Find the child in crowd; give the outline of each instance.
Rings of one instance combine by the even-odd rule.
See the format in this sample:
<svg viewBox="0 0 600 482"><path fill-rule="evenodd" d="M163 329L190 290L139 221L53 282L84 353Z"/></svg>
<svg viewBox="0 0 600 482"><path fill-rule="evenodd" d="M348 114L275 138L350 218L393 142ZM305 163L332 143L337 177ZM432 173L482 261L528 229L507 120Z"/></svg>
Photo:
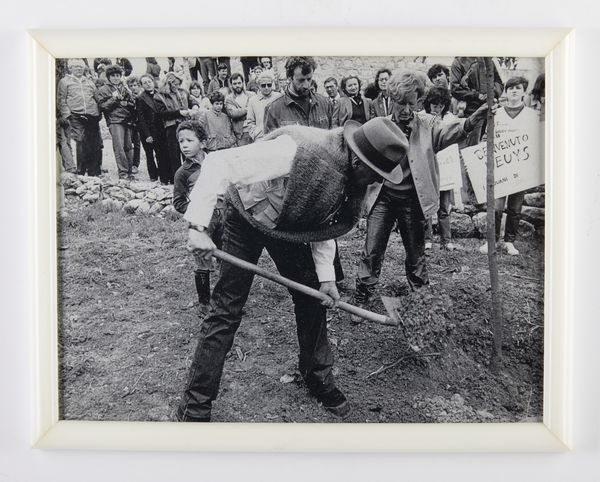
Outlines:
<svg viewBox="0 0 600 482"><path fill-rule="evenodd" d="M190 99L190 105L192 109L199 109L201 105L202 101L202 88L200 83L196 81L192 81L189 87Z"/></svg>
<svg viewBox="0 0 600 482"><path fill-rule="evenodd" d="M137 112L135 112L132 121L132 134L133 156L132 174L138 174L140 162L140 136L137 124ZM134 100L138 97L142 90L138 76L132 75L126 78L126 82L133 96Z"/></svg>
<svg viewBox="0 0 600 482"><path fill-rule="evenodd" d="M110 65L106 70L107 83L100 87L97 95L100 108L104 114L112 139L113 148L118 169L119 179L134 179L133 171L132 125L135 109L135 102L131 92L122 79L122 68L117 65Z"/></svg>
<svg viewBox="0 0 600 482"><path fill-rule="evenodd" d="M180 149L186 160L175 174L173 196L173 206L178 212L185 214L190 200L189 195L200 173L202 164L206 155L206 148L207 136L199 121L192 120L182 122L177 129L177 136ZM194 275L201 315L206 314L210 299L210 271L212 267L212 259L207 260L195 254L195 268ZM219 199L211 220L206 230L209 235L216 245L220 248L223 228L223 200Z"/></svg>
<svg viewBox="0 0 600 482"><path fill-rule="evenodd" d="M424 106L426 113L434 115L442 121L450 120L457 118L450 112L451 102L450 92L447 88L439 86L435 86L429 89L424 101ZM453 242L452 244L450 219L453 194L452 190L444 190L439 192L439 207L437 213L440 238L441 248L452 251L459 247ZM431 218L429 218L425 230L425 250L431 250L433 235Z"/></svg>
<svg viewBox="0 0 600 482"><path fill-rule="evenodd" d="M200 82L194 81L190 85L190 100L191 110L190 115L194 118L198 118L200 113L206 110L210 110L212 108L209 100L206 96L202 97L202 86Z"/></svg>
<svg viewBox="0 0 600 482"><path fill-rule="evenodd" d="M497 110L494 121L494 127L495 136L518 129L518 125L537 126L541 129L539 112L524 105L524 99L528 84L528 80L520 76L509 79L505 84L504 91L507 103ZM520 255L514 245L521 216L522 206L525 192L518 192L495 200L495 230L497 246L501 248L506 254L513 256ZM505 207L507 215L505 228L504 243L499 242L501 228L502 214ZM488 254L487 242L479 248L481 253Z"/></svg>
<svg viewBox="0 0 600 482"><path fill-rule="evenodd" d="M218 91L213 93L209 96L212 107L211 110L205 112L198 118L207 136L207 150L210 152L228 148L235 146L237 143L231 120L227 114L223 112L224 100L224 95Z"/></svg>

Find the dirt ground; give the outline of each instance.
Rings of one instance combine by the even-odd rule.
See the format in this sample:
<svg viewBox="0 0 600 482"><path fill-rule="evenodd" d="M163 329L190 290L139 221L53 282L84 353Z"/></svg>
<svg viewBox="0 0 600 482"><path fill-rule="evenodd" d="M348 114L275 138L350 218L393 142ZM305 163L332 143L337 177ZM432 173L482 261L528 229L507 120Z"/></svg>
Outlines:
<svg viewBox="0 0 600 482"><path fill-rule="evenodd" d="M354 406L348 422L503 422L536 421L542 417L543 356L543 290L544 262L543 239L535 237L517 243L521 256L500 255L501 288L504 298L504 369L496 376L488 369L492 343L487 257L478 253L479 239L458 239L463 249L452 253L441 251L436 243L428 258L432 289L415 295L409 292L404 275L404 254L399 235L392 233L378 294L402 296L405 330L366 322L355 325L344 312L330 311L328 315L330 340L334 351L336 380ZM60 273L60 348L61 418L80 420L170 420L183 390L200 327L193 278L193 259L185 248L186 231L184 221L102 211L99 206L80 207L68 198L60 228L62 249L59 253ZM285 288L256 277L234 345L227 358L220 393L213 410L214 422L337 422L307 392L297 372L297 345L291 299ZM346 276L344 299L352 295L357 258L362 247L364 232L356 230L338 241ZM264 267L275 269L267 255L260 260ZM382 302L375 300L371 309L384 313Z"/></svg>

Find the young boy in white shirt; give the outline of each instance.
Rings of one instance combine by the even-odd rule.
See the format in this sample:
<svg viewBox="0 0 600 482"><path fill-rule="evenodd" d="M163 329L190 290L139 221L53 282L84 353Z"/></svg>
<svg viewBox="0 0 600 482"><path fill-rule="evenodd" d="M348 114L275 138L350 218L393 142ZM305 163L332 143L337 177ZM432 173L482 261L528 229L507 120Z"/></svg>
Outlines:
<svg viewBox="0 0 600 482"><path fill-rule="evenodd" d="M495 131L496 136L514 129L524 121L539 121L539 115L535 110L525 106L524 99L528 84L528 79L518 76L510 79L505 84L504 93L507 103L497 110L494 121ZM496 242L499 243L502 215L506 206L507 219L506 217L504 241L498 246L507 254L513 256L520 255L514 245L521 216L521 211L525 192L521 191L495 200L495 206L496 213L495 220ZM488 254L487 242L479 248L481 253Z"/></svg>

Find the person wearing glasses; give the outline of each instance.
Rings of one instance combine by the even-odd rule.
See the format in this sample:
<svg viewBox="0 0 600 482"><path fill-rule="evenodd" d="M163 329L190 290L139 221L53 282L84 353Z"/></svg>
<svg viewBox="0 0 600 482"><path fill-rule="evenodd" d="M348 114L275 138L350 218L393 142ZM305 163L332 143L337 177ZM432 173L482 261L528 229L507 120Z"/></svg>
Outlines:
<svg viewBox="0 0 600 482"><path fill-rule="evenodd" d="M267 106L283 94L274 90L274 78L269 72L262 72L256 79L259 90L256 96L250 98L248 105L247 120L250 135L253 141L264 137L264 114Z"/></svg>
<svg viewBox="0 0 600 482"><path fill-rule="evenodd" d="M338 84L337 80L333 77L328 77L324 82L324 88L327 95L327 98L335 108L337 105L341 97L338 88Z"/></svg>

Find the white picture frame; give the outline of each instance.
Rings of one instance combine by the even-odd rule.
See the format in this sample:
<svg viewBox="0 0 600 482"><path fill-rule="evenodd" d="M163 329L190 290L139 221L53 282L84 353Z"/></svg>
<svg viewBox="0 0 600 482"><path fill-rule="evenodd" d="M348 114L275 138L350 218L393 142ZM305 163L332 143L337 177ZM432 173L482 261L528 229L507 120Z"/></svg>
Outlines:
<svg viewBox="0 0 600 482"><path fill-rule="evenodd" d="M32 446L36 448L237 452L552 452L568 450L572 445L573 271L573 169L573 96L574 32L569 29L550 29L282 28L244 29L243 53L235 39L237 29L91 30L36 30L30 32L32 159L35 187L32 252L34 313L32 332ZM427 55L445 56L464 55L545 57L547 99L545 144L546 152L546 241L544 381L544 423L448 424L238 424L233 423L191 424L164 422L103 422L59 420L56 214L55 101L54 94L55 72L54 58L63 57L126 56L248 55L259 54L267 43L272 55L366 55L389 56ZM341 40L349 35L355 40L350 44ZM219 45L218 52L209 46Z"/></svg>

